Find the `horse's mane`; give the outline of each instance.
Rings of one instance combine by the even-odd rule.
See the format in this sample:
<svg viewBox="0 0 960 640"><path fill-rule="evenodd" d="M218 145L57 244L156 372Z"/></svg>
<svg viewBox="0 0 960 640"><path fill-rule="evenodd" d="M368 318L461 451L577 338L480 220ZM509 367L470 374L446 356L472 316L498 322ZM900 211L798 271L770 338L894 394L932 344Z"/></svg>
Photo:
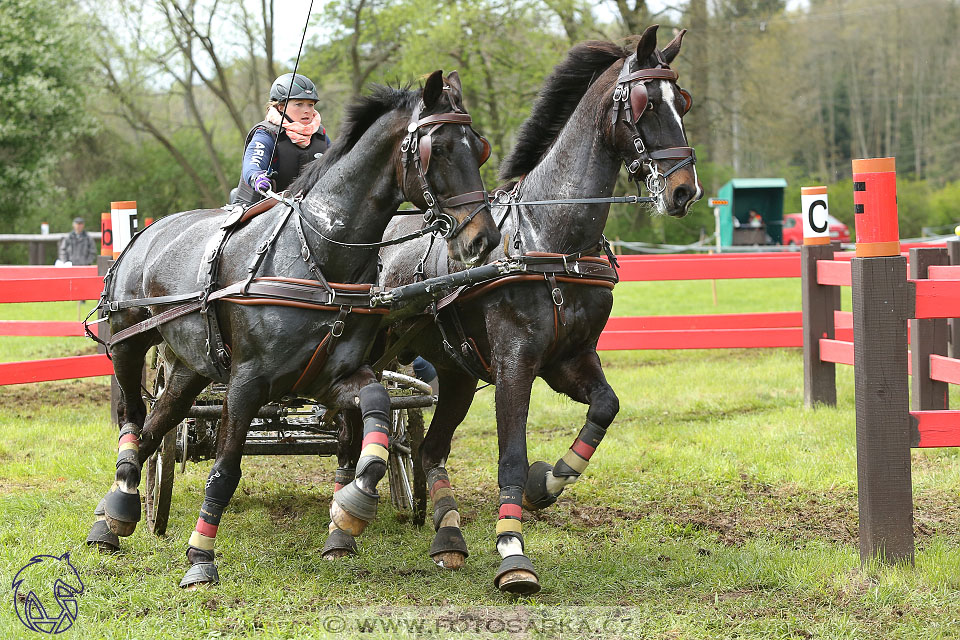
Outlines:
<svg viewBox="0 0 960 640"><path fill-rule="evenodd" d="M519 177L529 172L538 164L554 142L565 124L588 89L600 74L616 61L627 57L630 53L621 46L607 41L587 41L574 46L563 61L557 65L545 82L533 106L531 114L518 130L516 145L500 167L499 176L505 180Z"/></svg>
<svg viewBox="0 0 960 640"><path fill-rule="evenodd" d="M335 164L353 149L362 136L380 117L394 110L408 109L412 110L421 96L421 91L373 84L371 95L357 97L347 106L340 134L328 150L319 159L308 164L300 175L289 187L292 194L302 190L305 193Z"/></svg>

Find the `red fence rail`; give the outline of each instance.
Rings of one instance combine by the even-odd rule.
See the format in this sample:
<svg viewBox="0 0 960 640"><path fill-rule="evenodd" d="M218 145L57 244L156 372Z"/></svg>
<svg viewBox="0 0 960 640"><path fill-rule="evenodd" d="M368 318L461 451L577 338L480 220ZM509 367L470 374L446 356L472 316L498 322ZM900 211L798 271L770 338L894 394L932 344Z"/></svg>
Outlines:
<svg viewBox="0 0 960 640"><path fill-rule="evenodd" d="M612 317L602 334L598 346L600 350L677 349L802 347L802 314L798 312L771 312L773 313ZM764 278L796 278L800 276L800 255L795 253L761 253L746 255L619 256L621 280L627 282ZM0 267L0 303L98 299L102 288L102 277L97 275L97 267ZM57 359L56 366L47 366L48 361L16 363L0 363L0 385L111 374L106 356L84 356L85 360L67 358ZM24 321L0 321L0 336L84 336L80 322Z"/></svg>

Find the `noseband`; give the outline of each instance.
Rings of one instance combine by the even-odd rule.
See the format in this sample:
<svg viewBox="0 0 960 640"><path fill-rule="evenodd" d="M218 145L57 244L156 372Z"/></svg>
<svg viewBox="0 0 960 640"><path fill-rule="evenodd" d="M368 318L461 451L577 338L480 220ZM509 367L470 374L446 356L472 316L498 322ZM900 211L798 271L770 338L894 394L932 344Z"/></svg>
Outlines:
<svg viewBox="0 0 960 640"><path fill-rule="evenodd" d="M679 170L696 162L695 150L691 147L672 147L651 151L646 148L637 125L648 104L647 82L657 80L678 81L678 72L668 68L657 50L656 55L660 64L655 68L645 68L631 73L629 69L636 60L636 52L624 60L613 95L614 107L612 119L614 126L621 117L632 130L632 143L638 155L629 162L624 158L624 163L631 179L639 183L643 166L647 167L646 186L651 195L659 197L665 190L667 177ZM686 102L682 115L687 113L692 105L692 98L689 93L678 87L679 92ZM660 173L658 162L663 160L678 160L667 172Z"/></svg>
<svg viewBox="0 0 960 640"><path fill-rule="evenodd" d="M472 125L472 119L470 115L460 110L451 99L454 111L420 117L425 104L421 101L414 110L407 128L408 133L400 147L400 156L402 167L401 185L406 183L406 170L408 163L412 161L417 171L419 183L427 208L423 216L425 222L429 225L436 222L440 227L439 233L447 240L458 235L475 216L485 208L489 208L489 201L485 190L475 191L457 195L442 201L434 195L426 176L429 167L432 151L432 134L444 124ZM454 207L477 203L477 207L459 223L453 216L444 211L444 207ZM489 158L491 148L489 142L480 135L484 146L480 161L481 166ZM420 130L429 127L425 134Z"/></svg>

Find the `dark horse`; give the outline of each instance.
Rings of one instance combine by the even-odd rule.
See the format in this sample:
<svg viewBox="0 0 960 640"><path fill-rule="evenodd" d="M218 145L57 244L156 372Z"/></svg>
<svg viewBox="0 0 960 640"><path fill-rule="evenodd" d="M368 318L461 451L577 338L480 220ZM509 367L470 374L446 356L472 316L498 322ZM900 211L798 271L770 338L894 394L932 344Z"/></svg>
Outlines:
<svg viewBox="0 0 960 640"><path fill-rule="evenodd" d="M263 404L291 393L363 415L364 440L355 481L340 491L331 507L331 536L344 529L356 536L376 514L377 484L385 472L389 397L364 359L383 318L374 309L271 302L250 295L216 301L223 341L230 354L219 363L209 355L210 328L200 313L186 314L112 345L112 358L122 397L118 410L120 444L115 483L100 505L89 541L110 544L133 532L141 511L138 490L141 465L157 448L166 432L181 421L196 397L212 379L227 384L214 464L207 481L199 519L186 553L191 565L180 586L218 582L213 546L220 519L240 480L242 449L251 420ZM318 276L345 294L368 291L377 274L376 248L337 246L337 242L376 243L399 204L407 200L427 211L427 199L443 203L451 225L446 228L448 256L468 265L480 263L500 239L484 200L479 167L487 151L486 141L474 132L463 108L459 76L435 71L420 92L382 87L349 105L339 141L291 186L291 193L304 193L298 213L281 205L255 217L232 234L221 253L217 280L221 287L251 277L250 257L265 254L256 272L265 286L297 286L325 293ZM191 293L203 278L226 216L223 210L197 210L164 218L144 230L117 264L106 294L110 302ZM166 385L149 416L141 396L141 373L148 348L163 341ZM109 314L113 334L158 315L164 307L134 306ZM420 135L420 156L410 140Z"/></svg>
<svg viewBox="0 0 960 640"><path fill-rule="evenodd" d="M430 555L459 565L466 554L455 502L444 465L450 451L452 435L470 407L479 377L496 384L500 502L496 546L503 559L494 584L508 592L533 593L541 588L531 561L525 556L520 522L523 506L535 510L552 504L567 485L577 480L619 409L619 400L604 376L595 346L612 308L612 282L587 285L559 276L552 280L545 277L508 278L461 293L456 302L439 310L437 324L429 323L408 346L408 356L418 352L436 365L439 377L439 402L420 453L434 504L434 524L438 531ZM635 180L645 177L657 210L680 218L702 194L680 116L692 103L668 65L679 53L683 31L661 51L656 50L656 25L644 32L634 52L608 42L588 42L575 46L547 80L519 133L516 147L501 167L501 178L516 181L503 187L517 202L611 196L622 162ZM493 206L506 242L488 260L523 254L598 254L610 203ZM586 422L570 450L553 466L541 461L527 466L526 427L532 383L541 376L553 389L589 406ZM382 251L383 285L394 286L454 268L436 247L420 241L417 248ZM386 237L406 233L410 225L400 221L390 225Z"/></svg>

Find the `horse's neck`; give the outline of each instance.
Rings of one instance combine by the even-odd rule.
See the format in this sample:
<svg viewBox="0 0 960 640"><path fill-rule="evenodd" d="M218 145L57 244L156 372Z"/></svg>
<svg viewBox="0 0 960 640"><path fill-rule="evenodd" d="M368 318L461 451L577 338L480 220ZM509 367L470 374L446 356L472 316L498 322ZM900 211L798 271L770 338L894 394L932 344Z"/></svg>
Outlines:
<svg viewBox="0 0 960 640"><path fill-rule="evenodd" d="M585 99L578 107L558 136L557 140L541 161L525 178L520 189L520 200L545 200L602 197L609 197L613 193L619 171L620 161L601 137L596 125L596 108ZM610 204L564 204L521 207L521 237L524 251L541 251L563 253L573 252L592 246L600 241ZM510 234L516 234L516 216L512 217Z"/></svg>
<svg viewBox="0 0 960 640"><path fill-rule="evenodd" d="M396 179L394 160L395 140L385 131L372 130L366 134L348 154L327 171L304 199L302 206L306 219L327 238L341 242L354 243L373 243L380 240L392 214L403 200ZM342 247L318 237L314 230L304 229L314 259L327 279L339 282L373 282L376 276L377 253L376 249L362 249Z"/></svg>

